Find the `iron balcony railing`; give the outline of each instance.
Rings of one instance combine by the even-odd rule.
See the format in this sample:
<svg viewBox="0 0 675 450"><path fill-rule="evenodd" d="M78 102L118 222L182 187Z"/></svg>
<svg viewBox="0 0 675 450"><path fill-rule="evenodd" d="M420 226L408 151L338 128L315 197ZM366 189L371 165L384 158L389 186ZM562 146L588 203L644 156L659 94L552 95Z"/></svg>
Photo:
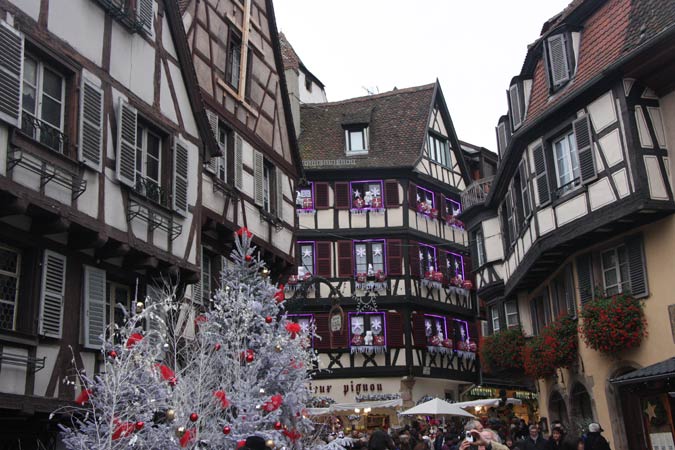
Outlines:
<svg viewBox="0 0 675 450"><path fill-rule="evenodd" d="M462 210L465 211L473 206L484 203L485 202L490 191L494 176L484 178L476 181L467 187L465 191L461 194Z"/></svg>
<svg viewBox="0 0 675 450"><path fill-rule="evenodd" d="M51 125L39 119L23 110L22 117L21 128L22 132L39 142L59 153L64 153L64 148L69 147L69 142L68 138L63 132Z"/></svg>

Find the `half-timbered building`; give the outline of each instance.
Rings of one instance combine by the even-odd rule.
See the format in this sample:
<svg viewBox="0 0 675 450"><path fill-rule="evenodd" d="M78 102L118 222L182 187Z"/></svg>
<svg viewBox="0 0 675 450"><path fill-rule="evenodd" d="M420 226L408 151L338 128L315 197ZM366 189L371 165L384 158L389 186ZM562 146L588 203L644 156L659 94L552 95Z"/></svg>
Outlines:
<svg viewBox="0 0 675 450"><path fill-rule="evenodd" d="M432 84L330 103L307 103L299 105L301 130L299 141L306 178L297 188L295 200L299 223L296 246L298 271L287 280L286 288L289 304L300 322L315 324L318 336L312 343L324 369L312 383L317 395L326 395L339 402L388 398L400 395L406 405L428 394L457 399L460 385L478 380L474 319L477 310L469 274L467 234L456 217L460 212L460 193L469 182L469 172L438 81Z"/></svg>
<svg viewBox="0 0 675 450"><path fill-rule="evenodd" d="M200 180L203 159L218 152L200 96L177 1L157 0L1 0L0 9L0 307L0 448L57 448L56 435L48 423L48 412L73 399L80 389L73 369L95 374L101 363L100 343L107 326L123 318L119 304L132 309L134 300L152 292L159 277L180 288L199 279Z"/></svg>
<svg viewBox="0 0 675 450"><path fill-rule="evenodd" d="M206 299L219 280L218 273L231 249L234 230L245 225L254 235L253 241L270 268L275 279L295 265L294 233L297 222L294 207L295 184L301 169L284 75L279 39L271 0L249 0L209 1L185 0L180 3L189 46L201 93L219 150L219 155L207 161L201 176L200 202L202 206L200 252L202 280L194 296Z"/></svg>
<svg viewBox="0 0 675 450"><path fill-rule="evenodd" d="M670 3L635 0L577 0L545 24L539 37L529 48L521 71L507 88L508 113L499 119L496 130L500 159L497 175L472 183L462 195L462 219L466 222L472 249L478 296L486 301L489 333L521 325L527 335L536 335L563 314L576 315L593 297L627 293L643 299L648 335L639 347L610 358L580 343L578 359L569 369L558 369L554 376L538 380L540 414L551 422L558 419L576 431L591 421L600 422L615 449L652 448L673 440L671 407L672 359L674 352L671 273L675 245L672 170L675 135L675 7Z"/></svg>

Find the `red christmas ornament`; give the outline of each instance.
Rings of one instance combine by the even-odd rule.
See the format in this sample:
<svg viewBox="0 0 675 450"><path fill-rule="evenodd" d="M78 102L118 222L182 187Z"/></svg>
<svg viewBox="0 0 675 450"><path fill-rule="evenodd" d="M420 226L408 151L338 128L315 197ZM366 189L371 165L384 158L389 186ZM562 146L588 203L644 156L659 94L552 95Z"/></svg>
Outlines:
<svg viewBox="0 0 675 450"><path fill-rule="evenodd" d="M279 289L274 295L274 300L275 298L276 303L280 303L284 301L285 299L285 294L283 289Z"/></svg>
<svg viewBox="0 0 675 450"><path fill-rule="evenodd" d="M285 326L285 329L289 332L291 339L295 339L298 333L300 333L301 329L301 328L300 324L292 322L287 322Z"/></svg>
<svg viewBox="0 0 675 450"><path fill-rule="evenodd" d="M144 426L144 422L142 421L137 421L135 425L136 430L142 430Z"/></svg>
<svg viewBox="0 0 675 450"><path fill-rule="evenodd" d="M265 402L263 405L263 409L267 412L271 412L276 410L279 409L283 402L283 398L281 394L277 394L273 396L272 396L269 401Z"/></svg>
<svg viewBox="0 0 675 450"><path fill-rule="evenodd" d="M240 440L239 442L238 440L237 448L241 448L245 446L246 445L246 441L244 440Z"/></svg>
<svg viewBox="0 0 675 450"><path fill-rule="evenodd" d="M189 417L190 421L195 422L197 421L199 417L197 413L191 413Z"/></svg>
<svg viewBox="0 0 675 450"><path fill-rule="evenodd" d="M274 427L276 430L280 430L282 427L282 426L281 422L275 422Z"/></svg>
<svg viewBox="0 0 675 450"><path fill-rule="evenodd" d="M216 343L214 347L215 350L218 351L221 349L221 345L220 343Z"/></svg>
<svg viewBox="0 0 675 450"><path fill-rule="evenodd" d="M242 236L245 234L250 239L253 235L246 227L242 227L236 232L238 236Z"/></svg>
<svg viewBox="0 0 675 450"><path fill-rule="evenodd" d="M121 438L130 436L135 430L135 423L131 422L126 422L122 423L115 419L114 423L115 425L112 436L111 435L112 440L117 440Z"/></svg>
<svg viewBox="0 0 675 450"><path fill-rule="evenodd" d="M223 408L227 408L230 404L227 398L226 399L226 394L223 390L219 390L214 392L214 396L220 400L222 407Z"/></svg>
<svg viewBox="0 0 675 450"><path fill-rule="evenodd" d="M228 435L231 433L231 427L229 426L224 426L222 432L223 430L223 434Z"/></svg>
<svg viewBox="0 0 675 450"><path fill-rule="evenodd" d="M245 359L247 363L252 363L254 360L254 352L251 350L247 350L246 354Z"/></svg>
<svg viewBox="0 0 675 450"><path fill-rule="evenodd" d="M245 257L245 261L248 262L250 262L252 260L252 256L250 255L246 255Z"/></svg>
<svg viewBox="0 0 675 450"><path fill-rule="evenodd" d="M140 333L134 333L129 336L129 337L126 342L126 348L130 348L137 344L138 342L142 341L143 337Z"/></svg>
<svg viewBox="0 0 675 450"><path fill-rule="evenodd" d="M184 448L188 446L189 444L193 439L196 434L196 431L193 427L192 429L186 430L186 431L180 439L180 446Z"/></svg>
<svg viewBox="0 0 675 450"><path fill-rule="evenodd" d="M75 402L80 405L83 405L88 402L92 392L90 389L86 389L82 391L81 392L76 399Z"/></svg>
<svg viewBox="0 0 675 450"><path fill-rule="evenodd" d="M265 322L268 324L272 323L273 319L271 316L267 316L265 319Z"/></svg>
<svg viewBox="0 0 675 450"><path fill-rule="evenodd" d="M171 377L168 381L168 382L171 387L175 387L177 383L177 378L175 377Z"/></svg>
<svg viewBox="0 0 675 450"><path fill-rule="evenodd" d="M115 359L117 356L117 352L113 350L109 352L108 355L110 358Z"/></svg>

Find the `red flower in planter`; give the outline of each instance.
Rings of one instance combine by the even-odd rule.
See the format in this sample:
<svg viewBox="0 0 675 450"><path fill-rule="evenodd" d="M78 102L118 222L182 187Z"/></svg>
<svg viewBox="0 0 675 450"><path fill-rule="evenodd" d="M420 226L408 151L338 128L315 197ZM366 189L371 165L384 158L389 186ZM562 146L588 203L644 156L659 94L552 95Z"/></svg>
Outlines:
<svg viewBox="0 0 675 450"><path fill-rule="evenodd" d="M295 339L297 335L297 334L301 332L301 328L300 324L292 322L287 322L285 326L286 330L289 332L291 339Z"/></svg>
<svg viewBox="0 0 675 450"><path fill-rule="evenodd" d="M622 352L639 346L647 334L646 323L642 309L641 301L627 294L621 294L610 297L603 297L595 299L585 305L581 313L583 324L581 331L584 340L588 346L598 351L614 356Z"/></svg>
<svg viewBox="0 0 675 450"><path fill-rule="evenodd" d="M521 329L516 327L515 329L507 329L481 339L479 348L481 361L488 371L490 370L509 369L522 370L523 366L522 354L526 341Z"/></svg>
<svg viewBox="0 0 675 450"><path fill-rule="evenodd" d="M462 282L462 286L464 289L471 290L473 289L473 282L470 280L465 280Z"/></svg>
<svg viewBox="0 0 675 450"><path fill-rule="evenodd" d="M432 278L434 279L432 280L440 283L443 283L444 281L444 276L442 272L438 271L437 272L433 272Z"/></svg>
<svg viewBox="0 0 675 450"><path fill-rule="evenodd" d="M377 282L384 282L386 279L386 275L382 270L378 270L375 276Z"/></svg>
<svg viewBox="0 0 675 450"><path fill-rule="evenodd" d="M293 286L298 284L298 279L297 275L290 275L288 279L288 280L287 284Z"/></svg>
<svg viewBox="0 0 675 450"><path fill-rule="evenodd" d="M246 227L242 227L236 232L238 236L242 237L244 234L250 239L253 235Z"/></svg>
<svg viewBox="0 0 675 450"><path fill-rule="evenodd" d="M362 335L353 335L351 341L352 345L359 346L363 345L364 340Z"/></svg>
<svg viewBox="0 0 675 450"><path fill-rule="evenodd" d="M384 336L380 335L377 335L373 337L373 345L378 346L383 346L385 345L385 341Z"/></svg>

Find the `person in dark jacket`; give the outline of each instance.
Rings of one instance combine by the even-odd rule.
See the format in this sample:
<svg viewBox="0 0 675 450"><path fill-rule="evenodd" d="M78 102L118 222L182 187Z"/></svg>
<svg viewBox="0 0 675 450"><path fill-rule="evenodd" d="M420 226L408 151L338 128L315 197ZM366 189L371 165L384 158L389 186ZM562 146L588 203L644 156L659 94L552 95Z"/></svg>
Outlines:
<svg viewBox="0 0 675 450"><path fill-rule="evenodd" d="M591 423L588 427L588 431L587 436L585 442L584 450L610 450L610 447L607 441L601 434L602 431L604 431L598 423Z"/></svg>
<svg viewBox="0 0 675 450"><path fill-rule="evenodd" d="M380 429L376 429L372 434L368 446L368 450L395 450L395 446L391 437L387 433Z"/></svg>
<svg viewBox="0 0 675 450"><path fill-rule="evenodd" d="M520 442L518 446L521 450L546 450L547 446L547 441L541 436L538 425L534 424L529 426L529 436Z"/></svg>

